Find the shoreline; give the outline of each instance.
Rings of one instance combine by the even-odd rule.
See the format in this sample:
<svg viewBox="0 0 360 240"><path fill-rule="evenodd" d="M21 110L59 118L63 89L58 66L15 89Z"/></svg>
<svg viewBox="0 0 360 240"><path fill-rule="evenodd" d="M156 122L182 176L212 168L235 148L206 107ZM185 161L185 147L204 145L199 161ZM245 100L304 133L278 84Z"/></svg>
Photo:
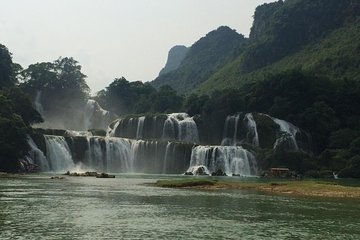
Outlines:
<svg viewBox="0 0 360 240"><path fill-rule="evenodd" d="M348 186L341 185L333 182L318 181L314 180L290 181L273 181L265 183L261 182L230 182L207 179L199 180L193 179L191 180L159 180L152 186L167 188L172 188L204 190L212 190L216 191L227 190L252 190L265 193L286 195L289 196L317 197L332 198L360 199L360 187Z"/></svg>

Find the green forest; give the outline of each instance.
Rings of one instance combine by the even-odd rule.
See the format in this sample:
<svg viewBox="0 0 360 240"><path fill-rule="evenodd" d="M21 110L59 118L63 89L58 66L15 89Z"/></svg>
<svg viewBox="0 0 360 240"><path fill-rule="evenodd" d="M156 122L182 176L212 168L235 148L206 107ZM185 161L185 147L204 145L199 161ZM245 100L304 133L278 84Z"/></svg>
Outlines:
<svg viewBox="0 0 360 240"><path fill-rule="evenodd" d="M311 151L304 152L275 151L271 149L258 149L259 160L267 167L280 165L289 166L300 173L315 177L328 175L334 171L339 172L341 177L360 178L360 8L349 0L291 0L281 1L260 6L256 9L250 36L247 38L226 26L222 26L206 35L191 46L186 56L178 68L147 83L129 81L123 77L116 78L110 85L93 97L102 107L120 116L139 114L150 114L180 112L182 111L196 117L198 125L206 126L216 134L221 134L226 116L238 113L256 112L263 113L291 122L310 135L312 140ZM24 70L19 64L13 63L11 54L6 46L0 45L0 171L18 171L22 160L28 150L27 136L32 133L32 124L43 122L41 116L33 107L36 94L40 90L45 100L43 107L48 112L60 113L66 116L76 116L78 108L90 98L90 90L86 82L86 76L81 70L81 65L72 57L62 57L52 62L34 63Z"/></svg>

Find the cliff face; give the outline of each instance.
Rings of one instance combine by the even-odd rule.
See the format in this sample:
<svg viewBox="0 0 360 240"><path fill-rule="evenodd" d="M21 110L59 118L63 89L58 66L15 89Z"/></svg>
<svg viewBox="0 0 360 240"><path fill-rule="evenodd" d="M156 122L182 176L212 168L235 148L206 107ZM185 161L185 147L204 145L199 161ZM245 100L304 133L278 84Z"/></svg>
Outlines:
<svg viewBox="0 0 360 240"><path fill-rule="evenodd" d="M234 30L233 30L228 27L222 26L206 35L191 46L182 62L178 68L165 74L160 74L160 76L150 83L155 87L159 88L164 85L168 85L170 86L179 93L185 93L192 90L205 81L215 72L233 59L238 55L237 52L242 45L246 40L243 35L239 34Z"/></svg>
<svg viewBox="0 0 360 240"><path fill-rule="evenodd" d="M163 75L167 73L177 69L178 68L185 57L189 49L185 46L181 45L177 45L170 49L165 67L160 71L159 76Z"/></svg>

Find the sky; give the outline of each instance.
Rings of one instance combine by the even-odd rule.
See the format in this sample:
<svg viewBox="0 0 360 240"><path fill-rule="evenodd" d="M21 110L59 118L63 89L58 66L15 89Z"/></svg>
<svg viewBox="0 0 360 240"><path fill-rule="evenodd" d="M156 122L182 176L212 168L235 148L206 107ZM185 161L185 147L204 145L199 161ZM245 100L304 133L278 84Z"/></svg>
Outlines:
<svg viewBox="0 0 360 240"><path fill-rule="evenodd" d="M176 45L184 45L188 47L212 30L225 25L248 37L250 31L256 6L273 0L0 0L1 7L0 22L0 43L6 46L13 54L13 61L19 63L25 68L30 64L41 62L51 62L61 57L73 57L82 67L82 72L88 76L87 82L94 93L109 85L115 78L124 76L128 81L150 81L156 78L160 70L164 67L170 48Z"/></svg>

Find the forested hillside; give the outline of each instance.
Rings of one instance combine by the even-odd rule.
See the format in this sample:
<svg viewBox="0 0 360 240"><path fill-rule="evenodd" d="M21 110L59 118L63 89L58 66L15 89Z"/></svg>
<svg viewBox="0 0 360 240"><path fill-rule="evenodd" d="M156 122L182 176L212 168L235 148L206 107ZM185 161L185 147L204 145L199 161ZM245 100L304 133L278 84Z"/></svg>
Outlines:
<svg viewBox="0 0 360 240"><path fill-rule="evenodd" d="M241 45L247 41L244 37L228 27L219 27L218 29L211 32L191 46L180 66L175 70L160 76L150 83L157 88L164 85L168 85L180 93L186 93L206 80L214 73L222 67L228 62L234 59L241 50Z"/></svg>

